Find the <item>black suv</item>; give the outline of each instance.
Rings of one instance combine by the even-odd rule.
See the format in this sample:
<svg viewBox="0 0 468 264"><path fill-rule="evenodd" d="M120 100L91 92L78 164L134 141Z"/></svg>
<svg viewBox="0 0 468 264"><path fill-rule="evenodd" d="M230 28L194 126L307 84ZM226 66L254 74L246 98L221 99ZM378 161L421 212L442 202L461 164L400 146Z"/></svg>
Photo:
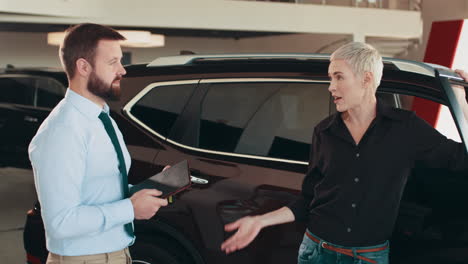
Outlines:
<svg viewBox="0 0 468 264"><path fill-rule="evenodd" d="M120 101L110 103L112 114L123 133L133 161L129 176L131 183L137 183L159 171L167 164L174 164L184 159L189 160L193 184L191 189L176 195L174 203L160 210L152 220L135 222L136 242L131 248L134 263L193 264L236 263L296 263L298 248L306 227L301 223L291 223L267 228L261 232L254 242L243 250L226 256L220 249L220 245L230 234L224 231L223 226L243 216L263 213L288 204L298 196L307 167L313 127L321 120L336 111L327 88L329 84L328 72L329 56L320 54L238 54L234 55L193 55L159 58L149 64L126 66L127 74L122 81L122 96ZM466 190L468 186L468 176L445 171L415 168L406 188L392 241L391 263L468 263L468 215ZM468 150L468 125L450 87L450 82L465 83L451 71L443 67L410 61L385 59L384 76L378 91L378 98L395 107L419 111L415 106L426 100L439 104L448 111L454 130L456 140L463 141ZM30 263L42 263L46 258L39 207L28 214L25 232L25 245Z"/></svg>
<svg viewBox="0 0 468 264"><path fill-rule="evenodd" d="M48 68L15 68L10 66L0 71L0 157L1 155L0 165L7 166L26 167L30 167L27 149L30 142L42 122L48 115L53 108L63 97L68 85L65 73L61 70Z"/></svg>

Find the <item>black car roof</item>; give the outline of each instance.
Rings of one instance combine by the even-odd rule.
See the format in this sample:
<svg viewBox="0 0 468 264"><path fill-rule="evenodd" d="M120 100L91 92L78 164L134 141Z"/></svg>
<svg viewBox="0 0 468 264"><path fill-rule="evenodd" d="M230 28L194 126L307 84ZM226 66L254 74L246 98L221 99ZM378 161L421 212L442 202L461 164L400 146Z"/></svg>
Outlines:
<svg viewBox="0 0 468 264"><path fill-rule="evenodd" d="M53 78L57 80L62 83L65 87L68 86L68 81L67 77L65 73L62 69L58 68L44 67L11 67L11 66L6 68L0 69L0 74L22 74L40 76L45 76Z"/></svg>
<svg viewBox="0 0 468 264"><path fill-rule="evenodd" d="M302 62L309 63L321 61L329 61L330 54L318 54L296 53L257 53L251 54L245 53L247 54L197 54L161 57L160 57L147 64L146 67L164 67L212 64L225 64L262 63L300 63ZM403 71L435 77L435 70L443 72L444 76L454 80L463 81L458 75L449 68L439 65L421 62L392 58L382 58L386 69L397 70Z"/></svg>

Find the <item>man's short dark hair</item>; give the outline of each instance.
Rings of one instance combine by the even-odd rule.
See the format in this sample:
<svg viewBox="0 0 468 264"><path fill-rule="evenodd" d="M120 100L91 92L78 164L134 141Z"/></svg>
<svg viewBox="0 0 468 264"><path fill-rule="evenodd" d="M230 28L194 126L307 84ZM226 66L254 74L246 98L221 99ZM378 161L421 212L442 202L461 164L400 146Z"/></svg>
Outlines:
<svg viewBox="0 0 468 264"><path fill-rule="evenodd" d="M109 27L97 24L87 23L83 23L71 27L66 30L66 35L59 51L60 58L65 71L70 80L74 77L76 69L76 61L81 58L84 59L94 66L96 50L99 40L126 40L123 36L115 30Z"/></svg>

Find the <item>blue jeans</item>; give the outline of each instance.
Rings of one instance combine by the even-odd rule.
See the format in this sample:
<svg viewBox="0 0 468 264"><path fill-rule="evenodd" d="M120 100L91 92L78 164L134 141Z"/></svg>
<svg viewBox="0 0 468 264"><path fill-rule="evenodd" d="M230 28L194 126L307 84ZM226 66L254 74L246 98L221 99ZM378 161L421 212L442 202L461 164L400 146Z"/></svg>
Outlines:
<svg viewBox="0 0 468 264"><path fill-rule="evenodd" d="M320 244L314 241L305 234L299 249L298 260L298 264L372 264L359 258L350 256L327 249L322 247L323 243L339 248L355 250L364 249L368 249L386 246L388 247L382 251L361 253L353 252L357 256L361 256L372 260L379 264L389 264L389 242L388 242L370 247L345 247L330 243L319 238L308 231L307 232L320 240Z"/></svg>

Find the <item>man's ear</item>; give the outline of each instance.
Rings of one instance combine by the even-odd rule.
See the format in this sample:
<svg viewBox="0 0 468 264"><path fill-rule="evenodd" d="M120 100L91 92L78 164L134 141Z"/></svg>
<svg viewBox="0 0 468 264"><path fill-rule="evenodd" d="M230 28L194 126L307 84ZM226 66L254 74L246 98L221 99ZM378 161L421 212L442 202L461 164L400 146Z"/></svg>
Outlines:
<svg viewBox="0 0 468 264"><path fill-rule="evenodd" d="M92 67L85 59L81 58L79 58L76 62L76 73L74 74L77 74L83 77L88 77L92 71Z"/></svg>

